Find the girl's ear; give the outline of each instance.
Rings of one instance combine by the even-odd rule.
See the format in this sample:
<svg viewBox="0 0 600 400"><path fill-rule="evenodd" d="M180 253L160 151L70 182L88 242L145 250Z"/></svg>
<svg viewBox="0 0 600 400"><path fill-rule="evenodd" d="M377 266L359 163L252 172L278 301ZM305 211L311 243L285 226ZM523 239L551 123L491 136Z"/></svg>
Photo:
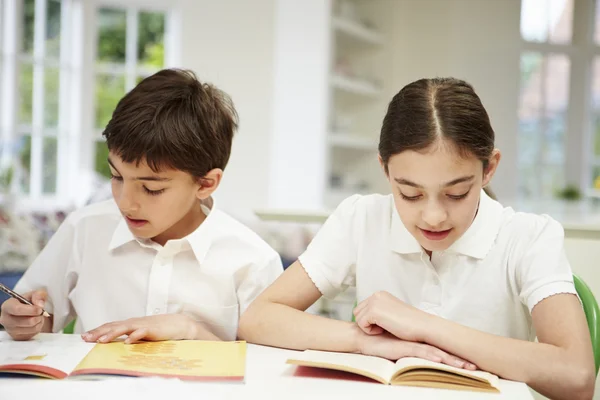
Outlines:
<svg viewBox="0 0 600 400"><path fill-rule="evenodd" d="M206 199L213 194L218 187L222 178L223 172L221 169L215 168L207 173L203 178L199 178L197 182L199 185L196 196L198 199L202 200Z"/></svg>
<svg viewBox="0 0 600 400"><path fill-rule="evenodd" d="M500 150L494 149L488 163L488 165L484 172L483 181L483 186L488 185L496 171L498 166L501 159L501 155Z"/></svg>

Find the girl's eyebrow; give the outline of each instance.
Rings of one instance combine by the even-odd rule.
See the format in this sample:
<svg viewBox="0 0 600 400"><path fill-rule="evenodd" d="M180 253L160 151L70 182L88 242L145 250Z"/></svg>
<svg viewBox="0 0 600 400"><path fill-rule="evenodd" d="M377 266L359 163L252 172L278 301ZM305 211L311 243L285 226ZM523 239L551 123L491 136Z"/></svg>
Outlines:
<svg viewBox="0 0 600 400"><path fill-rule="evenodd" d="M471 176L466 176L455 179L446 183L441 186L445 187L448 187L453 186L460 183L472 181L475 177L474 175L469 175ZM417 188L423 188L423 186L403 178L394 178L394 179L398 184L403 185L411 186Z"/></svg>

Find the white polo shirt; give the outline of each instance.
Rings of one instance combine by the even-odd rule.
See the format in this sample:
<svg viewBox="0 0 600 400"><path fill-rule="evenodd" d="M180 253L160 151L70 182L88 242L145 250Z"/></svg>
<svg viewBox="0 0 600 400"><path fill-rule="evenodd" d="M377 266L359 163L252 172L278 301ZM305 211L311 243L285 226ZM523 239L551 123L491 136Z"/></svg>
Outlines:
<svg viewBox="0 0 600 400"><path fill-rule="evenodd" d="M258 294L273 282L283 270L279 255L255 233L220 210L203 206L207 218L194 232L182 239L168 241L164 247L152 241L135 239L113 200L85 207L70 214L16 286L16 292L25 292L45 287L50 297L45 309L54 315L53 331L60 331L72 318L77 317L75 332L84 332L108 322L166 313L185 313L204 323L221 339L232 340L236 338L239 317Z"/></svg>
<svg viewBox="0 0 600 400"><path fill-rule="evenodd" d="M544 298L559 293L576 293L573 282L572 273L563 248L564 234L562 226L548 216L520 213L500 205L482 191L478 213L469 229L446 251L432 253L431 261L417 241L403 225L395 208L392 195L355 195L344 200L319 231L299 260L321 293L330 299L349 286L356 286L358 301L362 301L377 291L386 291L403 301L420 309L473 328L493 334L524 340L533 340L535 336L530 313L534 306Z"/></svg>

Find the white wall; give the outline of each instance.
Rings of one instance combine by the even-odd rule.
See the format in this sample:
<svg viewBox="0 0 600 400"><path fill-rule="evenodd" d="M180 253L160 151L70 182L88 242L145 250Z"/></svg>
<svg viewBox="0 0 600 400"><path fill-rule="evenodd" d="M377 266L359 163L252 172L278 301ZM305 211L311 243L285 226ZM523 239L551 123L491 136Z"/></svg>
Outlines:
<svg viewBox="0 0 600 400"><path fill-rule="evenodd" d="M268 207L295 209L320 209L322 206L327 168L326 163L326 136L328 112L328 74L330 63L330 0L277 0L275 24L273 135L271 145Z"/></svg>
<svg viewBox="0 0 600 400"><path fill-rule="evenodd" d="M324 114L318 111L324 104L325 83L318 71L326 66L323 53L327 48L323 16L327 8L315 1L305 4L284 0L257 0L252 2L197 0L180 0L182 15L182 66L195 70L201 79L212 82L230 94L240 115L240 130L235 140L231 160L216 198L227 209L238 208L241 213L268 206L281 207L312 208L320 192L324 178L317 173L325 161L318 146ZM405 84L422 77L452 75L466 80L473 84L489 113L497 136L497 145L503 153L503 162L491 186L501 199L514 197L516 190L516 142L520 39L519 34L520 0L489 1L485 0L399 0L390 3L389 47L391 51L390 85L386 94L388 100ZM306 29L304 38L298 33L304 23L292 23L290 18L295 12L305 24L313 19L318 29ZM302 166L303 154L309 152L312 147L315 154L308 164ZM297 165L305 169L304 174L291 173ZM305 105L301 113L294 119L294 110ZM313 186L304 178L314 175ZM303 177L301 185L293 183ZM304 140L295 143L294 137Z"/></svg>
<svg viewBox="0 0 600 400"><path fill-rule="evenodd" d="M452 76L466 80L474 86L489 114L496 133L496 144L503 154L501 165L492 183L492 187L500 198L511 198L516 195L517 119L516 113L519 91L519 67L520 33L519 28L520 0L489 1L485 0L423 0L417 1L403 0L394 2L392 35L393 49L393 94L406 84L423 77Z"/></svg>
<svg viewBox="0 0 600 400"><path fill-rule="evenodd" d="M267 203L269 172L269 145L271 138L273 79L274 19L275 0L254 0L250 2L233 0L180 0L182 26L182 66L194 70L200 79L214 84L231 96L240 117L240 128L234 140L233 151L221 186L215 196L219 206L228 210L237 208L243 213L256 207L263 207Z"/></svg>

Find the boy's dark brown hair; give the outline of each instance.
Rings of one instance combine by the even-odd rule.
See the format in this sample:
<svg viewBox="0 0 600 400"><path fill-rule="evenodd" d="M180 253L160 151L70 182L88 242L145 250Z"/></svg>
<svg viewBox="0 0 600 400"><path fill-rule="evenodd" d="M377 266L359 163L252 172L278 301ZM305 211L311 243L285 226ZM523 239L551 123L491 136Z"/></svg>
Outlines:
<svg viewBox="0 0 600 400"><path fill-rule="evenodd" d="M126 163L139 163L144 160L153 171L157 172L165 168L171 168L187 172L196 178L201 178L214 168L225 169L230 156L233 137L238 124L238 116L229 96L212 85L199 82L194 73L188 70L164 69L143 80L132 90L120 100L110 120L103 133L109 150L115 153Z"/></svg>

